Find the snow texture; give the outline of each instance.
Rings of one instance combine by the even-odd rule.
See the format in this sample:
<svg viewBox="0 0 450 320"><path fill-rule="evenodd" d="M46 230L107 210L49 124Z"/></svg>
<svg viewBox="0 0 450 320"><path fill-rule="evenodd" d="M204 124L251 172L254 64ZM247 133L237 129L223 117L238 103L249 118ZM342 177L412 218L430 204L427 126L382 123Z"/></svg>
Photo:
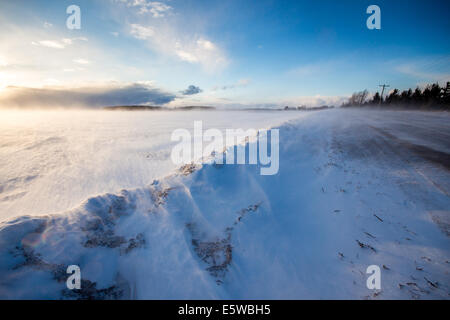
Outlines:
<svg viewBox="0 0 450 320"><path fill-rule="evenodd" d="M257 165L220 165L209 163L188 168L184 167L156 179L149 185L91 196L79 206L57 214L11 217L0 224L0 298L11 299L282 299L450 299L449 180L450 131L448 113L436 113L342 110L301 113L299 118L280 125L280 170L276 176L262 176ZM80 290L68 290L65 286L67 265L80 265L82 285ZM368 290L366 268L377 264L381 269L381 290ZM3 190L31 182L34 174L30 173L19 179L2 184ZM113 176L118 168L110 167L104 153L97 164L111 170ZM39 147L58 141L62 136L55 136ZM139 165L123 174L139 173ZM65 155L70 162L74 153Z"/></svg>

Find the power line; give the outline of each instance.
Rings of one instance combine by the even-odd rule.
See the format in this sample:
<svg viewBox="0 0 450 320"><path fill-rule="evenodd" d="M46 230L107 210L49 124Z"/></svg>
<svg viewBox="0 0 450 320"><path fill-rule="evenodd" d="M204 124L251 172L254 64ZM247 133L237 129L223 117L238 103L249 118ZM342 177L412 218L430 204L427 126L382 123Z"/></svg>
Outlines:
<svg viewBox="0 0 450 320"><path fill-rule="evenodd" d="M390 85L384 84L378 86L381 87L382 87L382 91L380 99L380 104L379 102L380 106L383 99L383 96L385 88L390 87Z"/></svg>

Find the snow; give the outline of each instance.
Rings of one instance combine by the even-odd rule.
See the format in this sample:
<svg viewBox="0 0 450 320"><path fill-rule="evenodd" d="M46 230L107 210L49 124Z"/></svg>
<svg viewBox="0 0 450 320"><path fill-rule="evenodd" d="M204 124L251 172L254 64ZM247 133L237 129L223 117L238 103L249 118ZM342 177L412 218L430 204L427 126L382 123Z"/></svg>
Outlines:
<svg viewBox="0 0 450 320"><path fill-rule="evenodd" d="M84 200L95 195L148 185L153 179L167 175L177 167L170 159L171 147L176 144L169 139L176 128L185 128L193 132L194 121L203 121L203 129L214 128L222 130L240 128L244 129L253 128L257 129L279 124L286 120L303 116L298 113L286 112L240 111L165 111L122 112L90 111L0 111L0 221L22 215L39 215L60 212L76 207Z"/></svg>
<svg viewBox="0 0 450 320"><path fill-rule="evenodd" d="M263 176L256 165L217 165L210 163L196 166L193 173L168 166L153 174L143 172L146 182L136 178L143 167L136 156L131 156L140 146L142 150L167 150L163 137L155 146L143 144L141 122L140 116L122 114L134 119L134 132L111 150L104 150L85 143L92 135L106 147L106 137L87 125L77 134L72 133L77 149L91 155L98 153L96 165L105 176L111 176L111 188L121 187L123 191L92 192L82 204L58 214L34 216L16 216L0 224L0 298L22 298L71 299L75 298L206 299L448 299L450 294L448 219L450 212L448 154L450 139L449 114L439 113L345 110L328 110L307 113L271 113L270 121L280 129L280 169L277 175ZM91 169L86 155L72 160L73 152L67 155L68 161L78 161L78 170L67 168L71 174L60 178L79 182L90 177L94 181L100 177L99 171ZM81 267L82 289L71 291L65 288L65 268L73 263ZM243 113L237 126L259 127L270 125L266 115ZM381 290L368 290L366 268L377 264L381 269ZM130 119L113 121L111 117L106 130L111 135L115 127L123 132ZM200 114L183 113L178 119L180 127L188 127ZM207 125L231 125L224 111ZM58 168L52 178L58 180L65 166L53 164ZM14 148L13 140L2 141L2 148ZM133 139L137 140L127 153L125 146ZM11 185L28 184L25 178ZM49 162L53 154L44 149ZM97 190L104 190L108 183L103 183ZM56 139L60 136L50 132L46 133ZM77 140L87 130L85 140ZM296 119L281 119L282 114ZM29 144L23 141L20 150ZM24 164L16 160L19 169ZM135 174L129 181L125 176Z"/></svg>

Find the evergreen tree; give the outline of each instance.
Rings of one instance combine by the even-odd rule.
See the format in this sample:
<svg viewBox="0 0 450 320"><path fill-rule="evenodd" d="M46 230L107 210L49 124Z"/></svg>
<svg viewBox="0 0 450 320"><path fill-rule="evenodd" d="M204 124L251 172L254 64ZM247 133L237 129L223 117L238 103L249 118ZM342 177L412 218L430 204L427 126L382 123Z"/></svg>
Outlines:
<svg viewBox="0 0 450 320"><path fill-rule="evenodd" d="M420 88L418 87L417 87L414 92L412 96L412 101L414 104L418 104L422 102L422 92Z"/></svg>
<svg viewBox="0 0 450 320"><path fill-rule="evenodd" d="M380 104L381 100L381 96L380 96L379 92L376 92L371 101L369 101L369 104Z"/></svg>

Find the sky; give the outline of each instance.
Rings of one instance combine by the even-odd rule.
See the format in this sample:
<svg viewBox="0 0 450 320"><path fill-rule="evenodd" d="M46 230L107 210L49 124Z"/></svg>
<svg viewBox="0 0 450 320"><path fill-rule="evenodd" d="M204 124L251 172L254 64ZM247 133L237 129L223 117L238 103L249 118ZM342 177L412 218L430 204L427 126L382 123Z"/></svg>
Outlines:
<svg viewBox="0 0 450 320"><path fill-rule="evenodd" d="M245 107L339 104L354 91L367 90L374 93L383 82L401 90L438 81L441 85L450 80L449 1L359 0L322 1L230 0L100 0L8 1L0 0L0 106L61 105L68 106L96 106L128 104L144 104L169 106L202 105ZM366 12L368 5L379 5L382 29L369 30L365 23L370 15ZM71 4L80 7L80 29L67 29L66 22L70 15L65 11Z"/></svg>

